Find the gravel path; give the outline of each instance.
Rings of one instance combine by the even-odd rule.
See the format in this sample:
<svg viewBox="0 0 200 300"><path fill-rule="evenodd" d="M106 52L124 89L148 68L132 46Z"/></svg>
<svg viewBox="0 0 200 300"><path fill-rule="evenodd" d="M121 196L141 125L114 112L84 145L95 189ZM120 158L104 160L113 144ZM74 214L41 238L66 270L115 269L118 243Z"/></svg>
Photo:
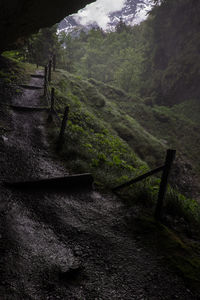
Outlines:
<svg viewBox="0 0 200 300"><path fill-rule="evenodd" d="M151 250L147 251L140 240L127 227L126 216L131 214L121 201L113 196L104 196L94 191L89 192L85 191L75 193L42 191L19 191L7 189L0 182L0 271L1 275L0 288L0 300L21 300L32 299L36 300L59 299L95 300L170 299L200 299L197 295L192 294L190 290L186 288L181 278L167 270L163 264L161 257ZM45 132L46 115L41 112L20 112L11 111L12 123L12 131L0 140L0 180L21 180L52 177L67 174L61 163L55 161L53 154L49 150ZM40 96L41 91L25 90L21 98L14 99L12 104L27 106L36 106L41 104ZM31 85L41 85L43 80L35 78L31 80Z"/></svg>

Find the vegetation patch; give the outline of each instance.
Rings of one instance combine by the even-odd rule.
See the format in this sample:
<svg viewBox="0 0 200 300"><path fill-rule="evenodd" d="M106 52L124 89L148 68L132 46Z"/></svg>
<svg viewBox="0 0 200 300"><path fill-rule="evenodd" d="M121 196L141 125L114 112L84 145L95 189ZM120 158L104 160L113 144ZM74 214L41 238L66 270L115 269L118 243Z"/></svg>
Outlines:
<svg viewBox="0 0 200 300"><path fill-rule="evenodd" d="M163 164L165 159L166 147L165 141L153 136L153 132L149 133L154 121L156 122L155 112L163 116L167 112L167 118L174 120L173 111L168 113L169 109L160 107L150 108L144 104L139 98L133 99L122 91L121 93L113 87L108 86L108 92L106 92L106 85L95 80L84 80L65 71L61 70L57 70L53 75L53 82L56 92L56 108L61 118L66 105L70 106L69 120L67 126L63 148L60 154L66 163L67 168L74 172L90 172L94 175L97 185L104 189L109 189L145 173L151 167L157 167ZM200 213L199 206L196 201L185 197L173 189L169 188L166 198L165 205L165 214L171 215L174 219L183 217L189 228L193 225L199 227ZM147 208L153 214L158 195L160 180L158 174L158 179L154 176L123 190L118 194L130 204L139 204ZM106 104L102 107L96 107L91 99L98 98L101 94ZM51 138L56 142L59 129L53 128L50 132ZM158 119L156 125L161 126L161 121ZM121 101L116 97L119 93ZM145 120L149 126L149 132L147 124L145 127ZM114 98L112 100L111 93Z"/></svg>
<svg viewBox="0 0 200 300"><path fill-rule="evenodd" d="M191 288L199 291L200 281L200 260L199 256L195 252L193 247L193 249L187 245L171 230L164 225L156 222L152 219L148 217L141 217L133 221L135 222L131 226L133 231L141 236L143 242L146 247L156 249L164 258L165 263L171 268L176 270L184 279L186 284Z"/></svg>

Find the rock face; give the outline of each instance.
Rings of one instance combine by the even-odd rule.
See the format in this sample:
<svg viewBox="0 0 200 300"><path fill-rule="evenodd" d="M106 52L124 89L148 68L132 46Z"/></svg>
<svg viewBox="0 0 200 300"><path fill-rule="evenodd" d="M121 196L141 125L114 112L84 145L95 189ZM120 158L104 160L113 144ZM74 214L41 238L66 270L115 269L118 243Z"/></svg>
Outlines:
<svg viewBox="0 0 200 300"><path fill-rule="evenodd" d="M13 49L23 44L24 38L37 31L41 28L50 26L58 22L63 19L66 15L74 13L88 4L95 0L75 0L71 1L67 0L58 0L54 1L44 0L0 0L0 52L5 51L3 50Z"/></svg>

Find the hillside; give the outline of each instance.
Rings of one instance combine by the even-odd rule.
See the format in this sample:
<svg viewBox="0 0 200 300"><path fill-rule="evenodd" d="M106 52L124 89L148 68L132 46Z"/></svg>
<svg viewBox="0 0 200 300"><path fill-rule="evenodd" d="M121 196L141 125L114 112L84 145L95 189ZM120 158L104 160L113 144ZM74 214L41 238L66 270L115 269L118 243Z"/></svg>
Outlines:
<svg viewBox="0 0 200 300"><path fill-rule="evenodd" d="M67 156L73 165L76 161L76 155L78 164L89 167L96 172L95 168L101 166L101 172L100 177L104 178L104 172L109 172L114 173L112 167L116 163L120 169L109 184L113 185L117 177L130 177L141 172L146 169L155 167L161 165L165 156L165 152L167 148L173 148L177 149L177 160L174 178L173 177L174 186L178 186L180 190L190 196L196 196L199 188L193 178L199 174L199 170L196 166L196 161L200 150L196 130L199 126L199 120L194 118L194 114L187 109L187 103L183 103L179 105L175 106L171 109L166 107L149 105L148 101L144 101L138 97L132 97L121 90L97 81L93 79L84 80L63 70L58 70L54 75L53 85L56 89L56 96L60 102L57 106L58 111L63 112L65 104L70 106L70 114L66 140L68 141L66 146ZM119 144L124 148L123 152L117 148ZM100 145L97 137L102 140ZM71 153L74 161L71 160L70 154ZM72 132L76 133L74 138ZM79 143L79 148L75 145ZM187 188L183 189L186 184Z"/></svg>

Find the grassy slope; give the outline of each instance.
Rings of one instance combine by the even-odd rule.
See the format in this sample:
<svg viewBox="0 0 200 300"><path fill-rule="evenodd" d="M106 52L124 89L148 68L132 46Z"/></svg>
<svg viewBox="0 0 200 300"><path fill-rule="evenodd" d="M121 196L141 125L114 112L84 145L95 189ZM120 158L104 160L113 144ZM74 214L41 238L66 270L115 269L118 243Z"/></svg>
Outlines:
<svg viewBox="0 0 200 300"><path fill-rule="evenodd" d="M61 97L64 101L65 104L70 104L72 111L76 110L76 113L80 112L83 118L87 114L94 119L93 124L93 129L100 132L106 128L111 134L130 146L134 154L146 163L150 165L156 165L162 162L165 154L166 145L152 135L143 127L140 124L132 115L128 108L140 103L140 99L133 99L121 90L109 86L91 79L87 81L79 78L64 71L60 70L54 74L54 85L56 88L57 98Z"/></svg>
<svg viewBox="0 0 200 300"><path fill-rule="evenodd" d="M78 105L98 119L98 123L100 122L115 135L119 136L122 140L126 142L137 155L151 167L154 167L163 162L166 148L169 147L177 149L178 153L185 156L195 170L200 173L199 167L200 145L197 133L200 128L199 114L200 108L198 101L190 101L184 102L171 108L159 106L151 106L145 103L140 99L129 96L122 91L92 79L85 81L61 70L59 74L58 71L55 76L56 83L55 85L61 93L71 101L70 94L74 97L79 104Z"/></svg>
<svg viewBox="0 0 200 300"><path fill-rule="evenodd" d="M189 111L183 107L179 115L180 106L174 107L171 111L163 107L151 107L142 103L140 99L133 99L122 91L91 79L87 81L59 69L53 76L53 84L56 89L56 97L58 101L56 107L62 117L65 104L70 106L70 112L65 143L61 155L67 163L67 167L74 171L91 171L99 184L110 187L144 172L150 166L156 165L162 161L165 155L166 143L163 139L167 140L172 143L176 131L171 134L167 131L167 122L173 127L175 122L179 121L180 125L192 132L194 126L189 117ZM165 263L181 274L191 288L198 289L199 285L200 263L199 257L195 253L199 246L186 245L170 230L166 227L156 223L150 219L143 218L134 221L134 230L141 234L147 247L155 248L163 255ZM200 210L197 203L173 192L167 195L166 204L166 209L176 216L182 217L189 222L198 222L200 215ZM141 185L133 187L131 191L132 197L127 192L127 197L136 203L141 202L151 210L153 202L156 198L158 187L158 180L153 179ZM53 135L51 127L51 134L54 138L58 131L54 128ZM152 245L152 237L156 242ZM163 137L163 130L167 134ZM157 135L156 139L153 134Z"/></svg>
<svg viewBox="0 0 200 300"><path fill-rule="evenodd" d="M87 81L62 70L59 70L53 74L53 84L56 89L56 96L59 101L56 106L61 118L66 104L70 106L70 112L67 132L64 146L61 154L63 158L67 163L67 167L73 172L90 172L94 175L96 183L104 187L109 188L115 186L143 173L148 169L162 164L164 160L167 143L176 148L181 147L184 142L184 136L177 139L176 135L178 131L176 124L188 131L186 137L191 143L194 135L193 130L194 125L190 119L183 114L178 114L179 107L175 107L171 110L165 107L151 107L143 103L141 99L131 97L120 90L91 79ZM167 208L172 214L184 215L186 219L190 219L198 220L200 213L198 206L195 202L173 192L169 190ZM131 191L127 191L129 200L133 198L139 202L142 202L151 206L156 201L159 184L159 180L154 177L131 187ZM58 129L54 129L50 134L54 139L58 134ZM176 139L178 142L175 146ZM187 147L185 149L187 155ZM189 151L192 147L188 147Z"/></svg>

